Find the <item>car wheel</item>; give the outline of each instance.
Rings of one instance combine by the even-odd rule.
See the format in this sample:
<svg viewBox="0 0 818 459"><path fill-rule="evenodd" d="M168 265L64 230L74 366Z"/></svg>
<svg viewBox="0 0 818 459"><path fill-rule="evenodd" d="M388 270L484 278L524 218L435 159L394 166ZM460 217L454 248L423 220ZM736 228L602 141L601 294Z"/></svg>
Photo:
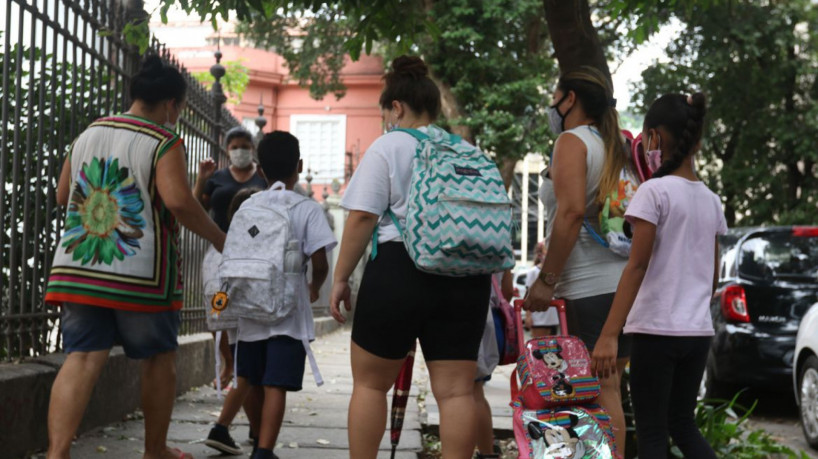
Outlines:
<svg viewBox="0 0 818 459"><path fill-rule="evenodd" d="M712 365L708 362L703 375L698 396L700 400L703 399L723 399L728 400L732 399L735 394L734 386L730 384L717 380Z"/></svg>
<svg viewBox="0 0 818 459"><path fill-rule="evenodd" d="M804 363L801 369L799 379L799 399L802 427L806 441L814 448L818 450L818 357L814 356L810 356Z"/></svg>

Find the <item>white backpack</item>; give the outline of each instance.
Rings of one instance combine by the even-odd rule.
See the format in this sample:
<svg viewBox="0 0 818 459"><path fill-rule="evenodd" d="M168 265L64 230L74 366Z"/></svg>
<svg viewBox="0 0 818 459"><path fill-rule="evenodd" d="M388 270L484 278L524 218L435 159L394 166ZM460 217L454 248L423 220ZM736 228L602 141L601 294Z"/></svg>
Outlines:
<svg viewBox="0 0 818 459"><path fill-rule="evenodd" d="M222 284L220 283L219 270L220 264L222 260L222 255L211 244L203 257L201 270L203 299L205 309L211 313L206 314L207 327L211 331L216 331L236 329L238 326L238 317L235 316L233 309L225 309L219 312L212 308L212 302L215 295L222 290Z"/></svg>
<svg viewBox="0 0 818 459"><path fill-rule="evenodd" d="M279 183L266 191L257 193L247 199L235 213L230 225L218 270L220 289L228 298L219 316L224 315L225 329L232 322L232 318L246 318L264 324L272 325L291 315L297 308L298 289L305 282L306 264L298 239L294 237L289 215L292 208L308 200L308 198L290 193L282 193L283 185Z"/></svg>

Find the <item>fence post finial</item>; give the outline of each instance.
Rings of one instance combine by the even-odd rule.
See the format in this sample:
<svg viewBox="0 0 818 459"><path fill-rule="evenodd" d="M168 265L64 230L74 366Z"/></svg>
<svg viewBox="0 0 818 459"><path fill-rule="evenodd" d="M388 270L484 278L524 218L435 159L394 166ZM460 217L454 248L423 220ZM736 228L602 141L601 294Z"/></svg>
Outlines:
<svg viewBox="0 0 818 459"><path fill-rule="evenodd" d="M266 118L263 117L265 111L263 103L263 92L260 96L260 103L257 109L259 116L255 119L255 123L258 128L258 132L256 136L256 146L260 142L264 134L262 129L266 126L267 122Z"/></svg>
<svg viewBox="0 0 818 459"><path fill-rule="evenodd" d="M218 163L219 155L221 148L221 114L223 106L227 99L224 93L220 79L226 75L226 69L220 62L223 56L220 49L220 31L217 40L217 49L214 55L216 62L210 69L211 74L215 80L211 88L211 94L214 104L214 133L213 138L215 142L211 149L211 158Z"/></svg>

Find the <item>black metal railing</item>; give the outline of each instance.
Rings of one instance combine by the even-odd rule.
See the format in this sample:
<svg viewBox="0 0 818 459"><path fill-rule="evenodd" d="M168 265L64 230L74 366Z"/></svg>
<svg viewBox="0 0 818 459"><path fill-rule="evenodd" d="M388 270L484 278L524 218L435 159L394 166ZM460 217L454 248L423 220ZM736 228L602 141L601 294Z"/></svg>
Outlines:
<svg viewBox="0 0 818 459"><path fill-rule="evenodd" d="M58 324L59 310L44 306L45 283L56 243L62 231L63 211L55 202L55 190L62 163L73 139L98 117L123 112L129 108L128 85L140 62L138 50L121 39L122 28L132 18L145 14L141 11L128 11L125 6L140 3L117 0L0 0L0 170L0 300L0 361L7 361L59 351L61 347ZM224 155L220 140L224 131L239 123L223 106L221 101L198 83L162 45L152 39L150 48L182 70L189 85L187 107L179 128L185 141L190 177L194 176L199 160L213 155L223 163ZM182 238L185 290L182 333L205 331L205 312L199 292L201 285L199 264L207 243L183 230Z"/></svg>

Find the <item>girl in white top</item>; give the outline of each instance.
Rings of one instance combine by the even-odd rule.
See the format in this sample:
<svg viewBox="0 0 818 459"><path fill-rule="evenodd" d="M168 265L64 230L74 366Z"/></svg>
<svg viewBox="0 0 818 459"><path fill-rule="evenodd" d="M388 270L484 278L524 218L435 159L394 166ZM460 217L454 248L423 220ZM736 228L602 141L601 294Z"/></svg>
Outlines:
<svg viewBox="0 0 818 459"><path fill-rule="evenodd" d="M720 199L699 180L694 170L694 153L699 149L706 103L704 94L698 93L689 97L678 94L663 95L652 104L645 118L642 138L647 139L646 150L661 154L662 163L651 179L639 187L626 212L626 218L633 226L633 243L629 260L618 287L612 308L592 355L592 369L602 376L616 371L617 337L622 329L633 336L630 384L635 416L640 457L663 458L667 455L668 434L686 457L715 458L715 454L697 428L695 414L697 395L714 331L710 314L710 302L718 277L718 250L717 235L726 233L727 229Z"/></svg>
<svg viewBox="0 0 818 459"><path fill-rule="evenodd" d="M552 131L560 135L556 142L549 170L545 174L540 196L547 212L546 243L548 248L538 280L530 288L525 308L529 310L544 310L554 296L566 300L569 332L583 340L589 350L593 349L611 305L616 287L626 260L599 244L583 226L583 221L588 221L599 234L598 217L601 203L618 185L620 174L627 161L623 138L619 127L611 83L599 70L589 67L581 67L561 76L553 97L555 104L550 108L549 119ZM618 451L625 451L625 420L621 402L620 375L628 361L629 337L622 337L619 345L618 371L600 380L601 390L599 402L610 414Z"/></svg>

